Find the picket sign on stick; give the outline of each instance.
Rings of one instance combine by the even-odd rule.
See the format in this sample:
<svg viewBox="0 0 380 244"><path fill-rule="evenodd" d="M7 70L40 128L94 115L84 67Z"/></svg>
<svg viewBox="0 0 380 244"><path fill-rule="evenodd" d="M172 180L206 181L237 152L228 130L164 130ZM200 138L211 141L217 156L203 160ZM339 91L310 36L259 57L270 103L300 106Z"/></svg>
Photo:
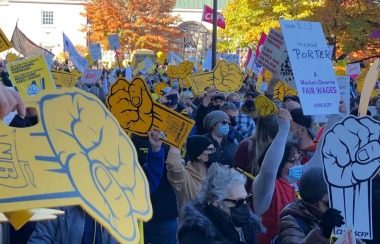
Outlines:
<svg viewBox="0 0 380 244"><path fill-rule="evenodd" d="M161 139L160 140L167 144L180 149L187 138L195 122L185 116L178 113L155 101L145 80L142 77L136 76L130 81L121 76L111 85L109 94L107 97L107 107L116 118L123 129L141 136L148 136L147 132L155 129L164 132L166 137Z"/></svg>
<svg viewBox="0 0 380 244"><path fill-rule="evenodd" d="M375 85L377 80L378 70L377 70L379 63L379 59L376 59L373 63L366 77L363 85L363 89L362 89L360 102L359 107L359 116L362 116L366 115L368 106L368 102L371 96L371 94Z"/></svg>

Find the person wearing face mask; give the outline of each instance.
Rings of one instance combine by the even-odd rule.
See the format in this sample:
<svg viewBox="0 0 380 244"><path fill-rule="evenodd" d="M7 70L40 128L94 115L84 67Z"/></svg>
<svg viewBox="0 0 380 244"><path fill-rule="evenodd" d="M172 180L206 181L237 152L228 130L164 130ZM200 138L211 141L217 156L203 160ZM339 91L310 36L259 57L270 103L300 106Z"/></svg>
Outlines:
<svg viewBox="0 0 380 244"><path fill-rule="evenodd" d="M237 141L229 136L228 135L230 131L230 126L231 122L229 116L225 112L219 111L213 111L206 116L203 122L203 127L209 132L206 136L211 140L213 144L216 149L216 154L214 154L212 160L219 163L223 165L227 165L232 166L233 159L237 149L238 143Z"/></svg>
<svg viewBox="0 0 380 244"><path fill-rule="evenodd" d="M178 93L180 88L180 87L177 79L173 79L173 81L172 85L173 89L175 89Z"/></svg>
<svg viewBox="0 0 380 244"><path fill-rule="evenodd" d="M244 244L257 244L256 236L266 230L261 223L260 218L251 212L247 204L252 200L252 195L246 192L244 186L246 180L245 176L234 169L216 163L212 165L208 171L207 176L203 181L197 199L185 205L182 212L184 221L178 232L178 236L179 244L215 244L219 243Z"/></svg>
<svg viewBox="0 0 380 244"><path fill-rule="evenodd" d="M239 112L233 103L227 102L222 106L221 110L227 114L229 118L231 123L229 128L229 132L228 136L235 139L238 144L242 141L244 140L244 139L240 132L236 130L237 124L238 126L237 120L239 113Z"/></svg>
<svg viewBox="0 0 380 244"><path fill-rule="evenodd" d="M328 200L328 188L323 176L323 172L322 168L311 168L301 176L299 187L299 192L302 199L297 199L288 204L280 213L280 225L278 239L278 244L307 243L314 243L329 244L332 231L334 227L340 227L344 222L340 211L329 207Z"/></svg>
<svg viewBox="0 0 380 244"><path fill-rule="evenodd" d="M254 120L249 116L244 114L238 110L238 115L236 118L237 125L235 126L235 130L241 134L243 138L244 139L245 139L254 134L256 127ZM227 96L226 101L232 103L236 106L237 109L239 109L241 103L238 94L234 93L232 93Z"/></svg>
<svg viewBox="0 0 380 244"><path fill-rule="evenodd" d="M256 120L259 115L259 114L254 105L255 99L260 94L253 92L247 92L244 96L243 105L239 108L240 112L249 116L254 120Z"/></svg>
<svg viewBox="0 0 380 244"><path fill-rule="evenodd" d="M187 138L186 153L190 160L185 167L181 160L180 150L173 147L170 148L166 162L167 173L167 177L175 192L178 200L179 211L184 204L194 199L198 194L198 188L205 177L208 169L212 163L210 155L215 154L215 148L210 139L205 136L191 136ZM182 223L182 216L179 212L179 227Z"/></svg>
<svg viewBox="0 0 380 244"><path fill-rule="evenodd" d="M258 164L261 169L253 182L252 187L253 200L252 209L254 213L262 217L262 221L265 228L267 228L267 232L257 237L260 244L270 244L273 239L278 235L280 221L279 214L290 202L296 199L295 187L294 186L300 178L302 174L302 167L300 164L301 158L295 145L286 142L287 137L290 127L290 122L292 118L288 110L280 108L278 116L279 131L274 139L262 153L258 160Z"/></svg>
<svg viewBox="0 0 380 244"><path fill-rule="evenodd" d="M178 91L169 87L167 87L162 91L166 94L161 97L160 102L171 109L179 113L180 113L186 108L181 104L179 102L179 96Z"/></svg>

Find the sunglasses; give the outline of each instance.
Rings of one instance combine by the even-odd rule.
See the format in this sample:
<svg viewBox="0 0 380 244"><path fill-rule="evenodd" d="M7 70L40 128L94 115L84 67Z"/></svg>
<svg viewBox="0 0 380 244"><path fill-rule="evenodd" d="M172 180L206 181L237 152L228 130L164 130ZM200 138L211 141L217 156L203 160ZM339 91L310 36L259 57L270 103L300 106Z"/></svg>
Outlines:
<svg viewBox="0 0 380 244"><path fill-rule="evenodd" d="M187 98L191 100L192 100L196 99L193 97L191 98Z"/></svg>
<svg viewBox="0 0 380 244"><path fill-rule="evenodd" d="M248 204L252 199L252 194L248 194L246 198L242 199L238 199L234 200L230 199L225 199L222 201L226 201L235 203L237 205L234 207L239 207L245 204L246 203Z"/></svg>

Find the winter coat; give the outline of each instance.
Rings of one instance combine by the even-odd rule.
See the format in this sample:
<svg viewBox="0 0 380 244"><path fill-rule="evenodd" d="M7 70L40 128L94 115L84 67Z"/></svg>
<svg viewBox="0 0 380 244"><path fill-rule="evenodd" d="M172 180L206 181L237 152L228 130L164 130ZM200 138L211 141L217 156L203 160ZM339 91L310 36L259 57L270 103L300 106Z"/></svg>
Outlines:
<svg viewBox="0 0 380 244"><path fill-rule="evenodd" d="M209 157L209 161L212 162L217 162L223 165L227 165L231 167L232 167L232 163L236 152L237 150L238 144L237 140L228 136L225 137L220 144L215 140L213 138L211 134L210 133L206 135L213 143L213 144L216 149L216 153L211 156L210 154Z"/></svg>
<svg viewBox="0 0 380 244"><path fill-rule="evenodd" d="M257 244L256 235L265 231L265 228L262 226L260 218L252 213L248 224L242 227L244 235L245 242L240 241L238 232L236 230L227 214L225 215L225 219L221 220L214 219L210 213L210 207L206 207L197 200L191 202L184 205L182 213L185 221L178 231L178 236L179 244L242 244L246 243L253 244Z"/></svg>
<svg viewBox="0 0 380 244"><path fill-rule="evenodd" d="M296 199L290 203L281 211L280 216L279 240L279 244L290 244L294 243L307 244L329 244L330 240L322 235L321 231L318 225L318 221L322 220L323 213L320 209L315 206L311 204L307 203L300 199ZM303 232L298 222L295 218L301 218L308 224L310 231L307 235Z"/></svg>
<svg viewBox="0 0 380 244"><path fill-rule="evenodd" d="M203 178L197 170L193 166L191 162L188 162L186 167L180 162L181 158L180 154L175 154L169 153L167 159L166 163L167 171L167 177L175 192L178 200L179 210L179 227L182 223L183 219L180 211L184 204L191 201L195 199L198 194L198 189L201 184Z"/></svg>

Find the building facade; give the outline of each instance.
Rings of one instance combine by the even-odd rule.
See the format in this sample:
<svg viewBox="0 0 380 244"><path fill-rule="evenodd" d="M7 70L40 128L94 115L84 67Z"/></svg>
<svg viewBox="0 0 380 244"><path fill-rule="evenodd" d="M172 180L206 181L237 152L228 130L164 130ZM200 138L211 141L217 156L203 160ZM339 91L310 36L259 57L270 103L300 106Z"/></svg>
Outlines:
<svg viewBox="0 0 380 244"><path fill-rule="evenodd" d="M63 31L70 39L74 45L87 45L86 37L87 33L78 31L82 28L87 25L87 20L79 14L85 10L80 0L0 0L0 27L8 38L11 39L16 23L18 23L18 28L31 40L36 44L41 46L51 51L56 55L63 51L62 35ZM187 58L195 57L198 43L198 53L199 57L204 57L207 52L211 47L212 36L210 31L212 28L212 24L206 23L201 23L203 8L205 4L213 8L213 0L177 0L173 15L180 15L183 22L177 27L184 31L187 37L180 41L181 45L179 48L184 50L177 55ZM218 8L219 10L226 6L227 0L218 0ZM7 51L0 54L0 59L6 57ZM111 59L113 55L105 53Z"/></svg>

